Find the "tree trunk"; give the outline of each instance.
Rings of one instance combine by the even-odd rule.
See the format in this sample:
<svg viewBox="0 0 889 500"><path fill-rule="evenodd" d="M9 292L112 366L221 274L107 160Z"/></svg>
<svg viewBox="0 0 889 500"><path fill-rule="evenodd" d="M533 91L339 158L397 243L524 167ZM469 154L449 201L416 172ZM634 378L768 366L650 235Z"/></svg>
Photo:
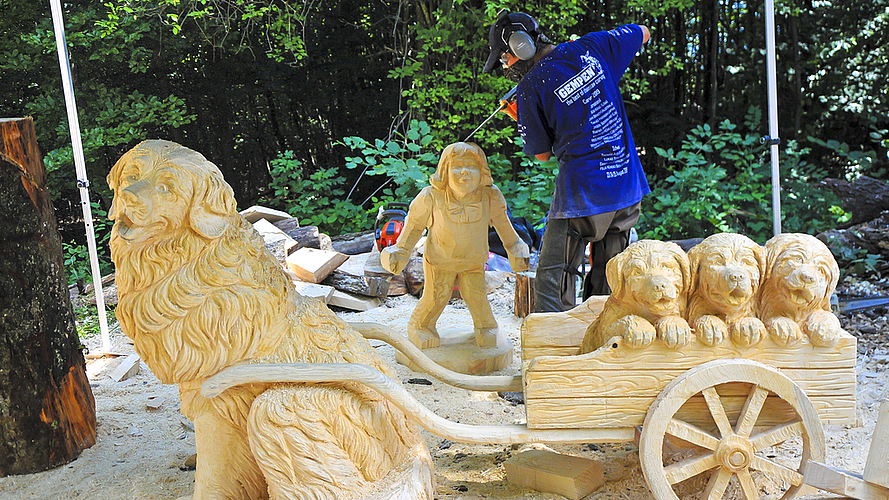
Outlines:
<svg viewBox="0 0 889 500"><path fill-rule="evenodd" d="M0 120L0 208L4 216L0 219L0 340L0 476L39 472L70 462L96 441L95 404L86 374L84 356L74 323L74 316L66 284L61 245L49 193L46 189L44 164L36 142L32 118Z"/></svg>
<svg viewBox="0 0 889 500"><path fill-rule="evenodd" d="M851 215L851 219L841 227L846 227L873 220L881 216L883 212L889 210L889 182L865 176L861 176L851 183L842 179L824 179L821 184L832 190L842 201L842 208Z"/></svg>

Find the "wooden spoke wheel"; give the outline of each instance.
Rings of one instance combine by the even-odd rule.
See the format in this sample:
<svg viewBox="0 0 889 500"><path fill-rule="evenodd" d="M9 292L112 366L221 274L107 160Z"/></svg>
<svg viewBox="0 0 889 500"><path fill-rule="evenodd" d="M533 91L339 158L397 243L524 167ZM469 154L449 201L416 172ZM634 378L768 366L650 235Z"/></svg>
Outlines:
<svg viewBox="0 0 889 500"><path fill-rule="evenodd" d="M824 434L818 414L808 397L794 382L775 369L755 361L733 359L711 361L687 371L668 384L649 408L642 428L640 442L640 461L645 478L656 500L679 500L673 485L698 476L704 480L709 476L704 499L711 500L722 499L732 482L738 487L746 500L758 500L760 487L757 483L769 478L789 486L781 500L793 499L803 483L802 468L808 459L824 462L825 452ZM773 454L766 455L763 451L797 436L803 444L796 468L775 461ZM664 465L664 442L671 437L693 445L679 461Z"/></svg>

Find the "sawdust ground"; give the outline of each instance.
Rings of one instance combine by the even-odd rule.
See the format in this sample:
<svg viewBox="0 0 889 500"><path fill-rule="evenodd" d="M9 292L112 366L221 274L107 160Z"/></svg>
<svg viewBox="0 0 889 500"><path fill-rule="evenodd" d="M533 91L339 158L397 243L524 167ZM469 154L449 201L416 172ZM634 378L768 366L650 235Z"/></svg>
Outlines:
<svg viewBox="0 0 889 500"><path fill-rule="evenodd" d="M118 383L108 377L123 358L103 358L88 362L88 371L97 406L97 443L69 464L41 473L0 478L0 499L84 500L89 499L175 499L191 493L195 473L183 465L195 449L194 434L180 413L176 386L161 384L143 363L139 375ZM826 426L827 465L860 473L864 468L880 400L889 397L889 346L884 338L886 318L884 309L876 318L856 317L844 319L844 327L859 335L858 382L858 426ZM550 500L564 497L516 487L507 483L502 462L533 445L469 445L447 441L423 431L436 465L437 496L438 500L513 499ZM425 377L432 385L405 384L421 403L443 418L470 424L507 424L524 422L524 406L513 404L494 393L472 392L454 388L397 364L397 373L403 382ZM633 443L579 445L549 445L555 451L603 461L606 484L587 498L602 500L647 500L651 498L639 467L637 446ZM489 295L501 329L508 333L516 347L513 363L499 374L519 373L519 319L512 314L513 287L512 279ZM384 306L364 313L340 313L348 321L380 322L403 332L417 299L410 296L390 298ZM472 321L462 301L452 300L439 322L439 329L466 328ZM117 328L112 330L112 352L133 353L133 347ZM774 451L778 458L792 460L801 448L792 446ZM780 485L765 485L764 498L781 498ZM385 345L376 345L379 352L394 364L394 349ZM696 498L701 481L683 488L687 498ZM84 342L92 349L98 349L102 342L97 337Z"/></svg>

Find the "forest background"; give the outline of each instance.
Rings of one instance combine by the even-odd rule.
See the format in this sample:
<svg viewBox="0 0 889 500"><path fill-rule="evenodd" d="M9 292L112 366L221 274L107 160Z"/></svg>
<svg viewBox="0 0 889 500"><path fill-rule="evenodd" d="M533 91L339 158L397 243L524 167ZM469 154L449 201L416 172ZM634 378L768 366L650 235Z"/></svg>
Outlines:
<svg viewBox="0 0 889 500"><path fill-rule="evenodd" d="M772 232L771 181L768 141L764 3L758 0L561 0L514 2L487 0L105 0L70 0L63 4L69 54L103 266L109 271L106 212L112 195L103 179L119 156L143 139L169 139L201 152L219 167L234 190L241 209L257 204L282 209L332 235L370 229L379 207L391 201L410 201L428 181L444 145L463 139L498 107L498 98L514 85L498 73L480 73L488 51L487 30L501 8L525 11L537 17L555 43L632 22L649 26L653 39L640 52L620 82L630 123L653 193L643 201L643 215L637 229L642 237L679 239L737 230L763 243ZM834 195L818 185L826 177L852 180L861 174L886 180L889 167L889 1L779 0L775 2L783 230L815 234L849 220ZM51 16L46 2L0 0L0 99L4 117L33 116L65 245L66 265L73 281L90 273ZM538 224L548 209L557 164L524 157L514 121L501 113L472 137L486 150L496 183L506 196L513 214Z"/></svg>

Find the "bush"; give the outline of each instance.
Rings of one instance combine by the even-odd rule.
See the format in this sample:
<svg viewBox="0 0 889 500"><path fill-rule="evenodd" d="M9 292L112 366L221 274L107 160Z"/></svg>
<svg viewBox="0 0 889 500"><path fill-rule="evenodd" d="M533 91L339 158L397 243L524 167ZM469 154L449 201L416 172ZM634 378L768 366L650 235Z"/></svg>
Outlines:
<svg viewBox="0 0 889 500"><path fill-rule="evenodd" d="M735 125L725 119L714 132L708 125L699 126L690 132L678 152L656 148L657 154L665 158L671 174L652 186L652 193L643 199L643 208L639 226L642 238L677 239L707 236L716 232L737 232L745 234L757 241L764 242L773 234L771 171L768 159L769 149L752 133L741 134ZM781 184L782 232L818 233L834 226L846 216L839 206L839 201L832 192L813 187L825 174L802 159L807 150L799 150L792 140L780 155L782 177ZM748 130L757 130L761 113L755 109L750 109L745 125Z"/></svg>

